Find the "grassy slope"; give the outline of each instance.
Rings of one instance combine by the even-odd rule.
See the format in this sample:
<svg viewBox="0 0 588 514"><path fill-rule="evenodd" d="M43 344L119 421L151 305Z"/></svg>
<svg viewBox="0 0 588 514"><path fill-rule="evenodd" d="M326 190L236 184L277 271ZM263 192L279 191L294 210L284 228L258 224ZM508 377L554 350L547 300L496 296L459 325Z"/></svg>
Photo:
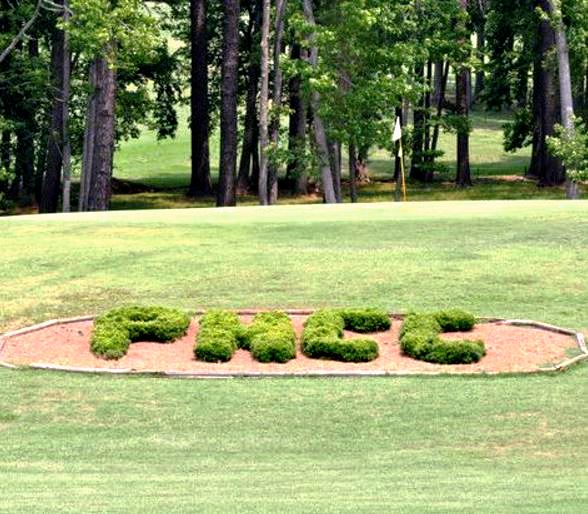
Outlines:
<svg viewBox="0 0 588 514"><path fill-rule="evenodd" d="M466 378L415 378L380 380L287 380L196 382L70 376L38 373L0 371L0 481L3 485L0 512L329 512L454 511L584 512L588 506L588 408L585 400L588 366L554 377ZM546 201L299 207L133 212L0 219L0 291L3 328L49 317L95 311L131 300L157 301L182 307L336 305L370 303L396 309L456 304L480 313L531 317L582 328L587 326L588 284L585 273L588 242L588 203Z"/></svg>
<svg viewBox="0 0 588 514"><path fill-rule="evenodd" d="M0 218L0 257L5 266L0 268L1 328L49 317L97 311L130 300L167 303L189 309L201 306L247 307L369 303L398 310L456 304L479 314L529 316L575 326L587 326L588 288L584 270L588 246L588 204L584 202L494 202L337 205L333 206L287 206L272 208L210 209L98 213Z"/></svg>

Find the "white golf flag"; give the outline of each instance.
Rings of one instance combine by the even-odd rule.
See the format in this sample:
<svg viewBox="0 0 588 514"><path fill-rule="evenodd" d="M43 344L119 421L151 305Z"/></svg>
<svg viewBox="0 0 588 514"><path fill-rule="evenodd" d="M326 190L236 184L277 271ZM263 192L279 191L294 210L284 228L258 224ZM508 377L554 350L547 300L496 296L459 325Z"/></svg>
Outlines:
<svg viewBox="0 0 588 514"><path fill-rule="evenodd" d="M402 139L402 131L400 117L396 117L395 125L392 137L393 142L396 142Z"/></svg>

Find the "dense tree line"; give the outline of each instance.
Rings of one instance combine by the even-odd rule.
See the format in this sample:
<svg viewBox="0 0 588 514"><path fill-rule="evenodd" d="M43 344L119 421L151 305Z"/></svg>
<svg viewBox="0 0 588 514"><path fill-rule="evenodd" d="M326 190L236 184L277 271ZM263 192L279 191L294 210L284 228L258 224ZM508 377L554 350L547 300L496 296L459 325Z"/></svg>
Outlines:
<svg viewBox="0 0 588 514"><path fill-rule="evenodd" d="M235 206L239 194L255 193L263 205L276 203L280 193L299 194L318 189L327 203L341 202L346 184L342 179L344 155L349 163L348 182L353 202L357 199L357 183L365 178L370 149L397 150L391 138L396 116L405 121L404 146L410 158L410 179L430 183L441 168L438 144L441 129L455 133L457 150L456 185L465 188L472 184L469 162L470 110L475 103L480 108L513 110L515 119L505 129L505 147L510 150L531 144L532 158L527 173L543 185L571 184L569 191L587 167L586 132L582 123L588 113L588 2L584 0L171 0L144 3L139 0L0 0L0 200L38 205L40 212L108 209L111 194L114 149L121 140L137 136L144 127L155 128L159 137L174 137L178 122L176 108L183 103L190 103L192 173L189 196L216 194L217 206ZM211 178L210 136L220 128L219 181ZM171 51L170 38L181 43ZM401 167L396 156L396 174Z"/></svg>

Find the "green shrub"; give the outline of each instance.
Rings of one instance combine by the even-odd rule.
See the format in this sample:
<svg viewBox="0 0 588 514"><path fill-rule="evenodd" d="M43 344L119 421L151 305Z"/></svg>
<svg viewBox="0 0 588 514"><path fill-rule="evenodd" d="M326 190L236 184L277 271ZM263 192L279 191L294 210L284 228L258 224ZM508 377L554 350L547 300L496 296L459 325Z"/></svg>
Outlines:
<svg viewBox="0 0 588 514"><path fill-rule="evenodd" d="M106 359L120 359L127 353L131 343L136 341L143 340L165 343L171 342L185 335L190 323L190 317L181 311L164 307L150 306L129 306L112 310L99 317L95 321L91 341L91 349L93 353Z"/></svg>
<svg viewBox="0 0 588 514"><path fill-rule="evenodd" d="M405 318L400 330L400 338L402 339L405 334L414 331L428 331L438 333L442 331L441 327L434 316L427 313L413 313L408 314Z"/></svg>
<svg viewBox="0 0 588 514"><path fill-rule="evenodd" d="M290 319L285 313L277 311L260 313L255 316L252 323L245 331L243 338L244 344L250 349L252 357L256 360L264 363L273 362L284 363L296 357L296 335Z"/></svg>
<svg viewBox="0 0 588 514"><path fill-rule="evenodd" d="M390 318L387 312L379 309L369 308L363 308L359 309L340 309L339 314L343 317L345 328L352 331L362 333L368 333L388 330L391 326Z"/></svg>
<svg viewBox="0 0 588 514"><path fill-rule="evenodd" d="M403 353L416 359L439 364L468 364L477 362L486 354L484 342L480 341L461 340L453 341L444 340L439 337L439 333L450 331L460 331L471 330L475 324L474 316L464 311L453 309L429 314L425 313L411 313L406 316L400 332L400 343Z"/></svg>
<svg viewBox="0 0 588 514"><path fill-rule="evenodd" d="M207 362L226 362L230 360L239 346L243 336L244 329L237 314L229 311L219 310L210 310L200 320L197 338L197 342L194 349L195 356L199 360Z"/></svg>
<svg viewBox="0 0 588 514"><path fill-rule="evenodd" d="M439 324L443 332L471 331L474 327L477 319L469 312L459 309L447 309L449 310L444 310L434 313L434 318Z"/></svg>
<svg viewBox="0 0 588 514"><path fill-rule="evenodd" d="M322 310L315 313L306 320L302 337L302 349L304 354L310 358L336 360L347 362L367 362L378 358L379 350L376 341L367 339L359 339L343 340L343 330L347 324L341 311ZM361 326L367 327L369 323L361 324L358 320L361 318L359 314L350 316ZM355 310L357 314L361 310Z"/></svg>
<svg viewBox="0 0 588 514"><path fill-rule="evenodd" d="M326 309L317 311L307 318L304 324L304 328L309 328L320 327L324 328L328 327L335 331L339 337L342 337L345 326L345 322L340 313L335 310L328 310Z"/></svg>

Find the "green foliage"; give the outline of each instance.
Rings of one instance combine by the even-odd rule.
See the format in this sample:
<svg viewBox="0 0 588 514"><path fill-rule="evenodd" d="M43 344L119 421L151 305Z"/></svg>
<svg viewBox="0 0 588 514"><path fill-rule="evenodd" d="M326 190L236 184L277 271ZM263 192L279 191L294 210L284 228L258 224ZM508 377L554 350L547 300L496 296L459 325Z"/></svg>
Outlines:
<svg viewBox="0 0 588 514"><path fill-rule="evenodd" d="M130 344L135 341L144 340L165 343L171 342L186 334L191 318L181 311L164 307L157 307L129 306L112 310L101 316L95 320L91 340L91 349L93 353L106 359L119 359L126 355Z"/></svg>
<svg viewBox="0 0 588 514"><path fill-rule="evenodd" d="M194 352L197 359L206 362L226 362L230 360L239 346L239 342L243 332L243 327L238 317L235 313L224 310L210 310L200 319L196 345L195 344Z"/></svg>
<svg viewBox="0 0 588 514"><path fill-rule="evenodd" d="M483 342L478 340L466 340L450 341L439 338L439 332L456 331L469 331L475 326L475 318L471 314L459 309L452 309L431 313L411 313L406 316L400 332L400 343L403 353L416 359L439 364L469 364L479 361L485 354L485 346Z"/></svg>
<svg viewBox="0 0 588 514"><path fill-rule="evenodd" d="M560 125L556 125L556 135L552 137L547 138L548 147L552 155L559 158L565 165L568 178L574 182L588 180L588 132L584 123L579 120L575 120L575 130L566 130Z"/></svg>
<svg viewBox="0 0 588 514"><path fill-rule="evenodd" d="M390 317L385 310L372 308L362 308L360 309L343 309L339 310L339 314L343 319L345 324L345 328L352 331L362 333L367 333L388 330L391 325Z"/></svg>
<svg viewBox="0 0 588 514"><path fill-rule="evenodd" d="M304 323L304 327L310 329L318 328L331 330L338 337L342 337L345 326L345 321L341 315L335 310L326 309L317 311L310 316Z"/></svg>
<svg viewBox="0 0 588 514"><path fill-rule="evenodd" d="M277 311L261 313L256 315L252 323L245 332L244 340L246 347L250 349L252 357L256 360L264 363L273 362L284 363L296 357L296 336L290 319L285 313Z"/></svg>
<svg viewBox="0 0 588 514"><path fill-rule="evenodd" d="M384 328L385 321L382 317L382 312L375 309L342 309L340 310L325 310L317 311L306 320L302 337L302 349L305 355L312 358L335 360L346 362L366 362L376 359L379 354L377 342L369 339L357 339L343 340L343 331L347 324L346 317L349 322L348 329L352 326L357 327L363 332L374 327Z"/></svg>
<svg viewBox="0 0 588 514"><path fill-rule="evenodd" d="M530 109L526 107L514 111L514 118L512 122L507 123L503 125L504 135L504 141L503 145L506 152L514 152L521 148L528 146L532 143L532 136L534 125L533 115Z"/></svg>
<svg viewBox="0 0 588 514"><path fill-rule="evenodd" d="M477 319L470 313L461 309L448 309L434 313L434 317L443 332L462 331L471 331L474 327Z"/></svg>

